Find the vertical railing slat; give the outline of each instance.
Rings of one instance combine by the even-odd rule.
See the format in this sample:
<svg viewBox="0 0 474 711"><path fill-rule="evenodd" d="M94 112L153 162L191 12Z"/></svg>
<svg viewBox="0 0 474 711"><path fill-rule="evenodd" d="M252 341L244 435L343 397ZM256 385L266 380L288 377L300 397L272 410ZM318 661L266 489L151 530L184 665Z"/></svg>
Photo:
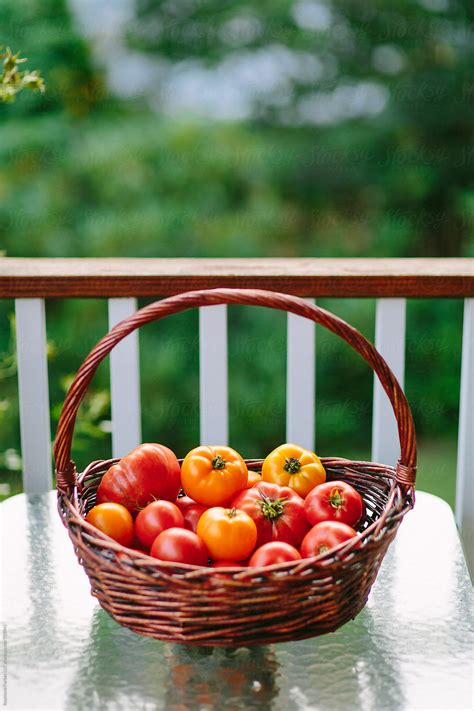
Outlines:
<svg viewBox="0 0 474 711"><path fill-rule="evenodd" d="M315 448L315 370L316 336L315 323L305 318L289 313L287 319L287 394L286 417L286 437L287 441L299 444L311 450ZM308 299L309 303L314 303L314 299Z"/></svg>
<svg viewBox="0 0 474 711"><path fill-rule="evenodd" d="M29 298L20 298L15 300L18 374L20 424L24 492L28 494L39 494L52 489L51 439L48 382L45 304L43 299Z"/></svg>
<svg viewBox="0 0 474 711"><path fill-rule="evenodd" d="M456 492L456 519L471 576L474 580L474 299L470 298L464 301L463 337L459 426Z"/></svg>
<svg viewBox="0 0 474 711"><path fill-rule="evenodd" d="M110 377L112 428L112 452L114 457L121 457L125 455L141 443L141 417L138 331L134 331L115 347L110 354ZM137 310L137 302L135 298L111 298L108 302L108 311L109 329Z"/></svg>
<svg viewBox="0 0 474 711"><path fill-rule="evenodd" d="M399 298L382 298L377 300L376 311L375 345L388 364L402 387L404 386L405 355L406 300ZM372 435L372 461L395 465L400 453L399 441L396 421L389 401L386 394L375 375L374 378L373 412Z"/></svg>
<svg viewBox="0 0 474 711"><path fill-rule="evenodd" d="M226 445L228 441L228 399L227 326L227 305L217 305L199 308L199 342L200 364L200 438L201 444L211 444Z"/></svg>

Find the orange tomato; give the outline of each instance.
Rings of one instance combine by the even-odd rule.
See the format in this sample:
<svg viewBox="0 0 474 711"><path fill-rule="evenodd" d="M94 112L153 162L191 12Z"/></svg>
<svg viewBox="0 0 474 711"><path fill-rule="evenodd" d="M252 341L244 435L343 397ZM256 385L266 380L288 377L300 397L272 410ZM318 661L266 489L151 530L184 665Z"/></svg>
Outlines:
<svg viewBox="0 0 474 711"><path fill-rule="evenodd" d="M96 505L88 513L85 520L110 537L122 545L128 547L132 542L134 535L134 530L133 519L130 513L125 506L117 503L108 502Z"/></svg>
<svg viewBox="0 0 474 711"><path fill-rule="evenodd" d="M199 520L197 527L197 534L205 543L211 558L215 561L227 560L236 561L242 561L248 557L255 547L257 538L257 530L256 525L249 515L242 511L220 507L214 507L205 511Z"/></svg>
<svg viewBox="0 0 474 711"><path fill-rule="evenodd" d="M248 473L248 478L247 485L244 487L247 489L251 488L262 481L262 477L260 472L253 471L249 470Z"/></svg>
<svg viewBox="0 0 474 711"><path fill-rule="evenodd" d="M275 483L281 486L288 486L292 488L303 498L317 485L326 481L326 472L318 456L314 453L298 445L288 443L279 446L268 455L262 464L262 477L263 481Z"/></svg>
<svg viewBox="0 0 474 711"><path fill-rule="evenodd" d="M223 446L200 446L190 451L186 456L181 466L181 483L186 494L195 501L206 506L216 506L226 504L240 491L245 488L248 480L248 471L245 462L237 452L229 447Z"/></svg>

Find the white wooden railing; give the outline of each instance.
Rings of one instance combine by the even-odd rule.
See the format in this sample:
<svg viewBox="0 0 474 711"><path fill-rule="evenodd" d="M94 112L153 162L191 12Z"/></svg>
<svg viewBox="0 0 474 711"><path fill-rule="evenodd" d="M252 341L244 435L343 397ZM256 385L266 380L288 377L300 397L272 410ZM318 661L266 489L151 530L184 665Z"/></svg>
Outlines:
<svg viewBox="0 0 474 711"><path fill-rule="evenodd" d="M474 259L427 260L258 260L40 260L0 259L0 297L15 297L23 480L25 493L39 493L49 490L52 484L45 308L44 299L50 296L68 298L91 296L108 298L108 315L110 328L137 309L137 296L163 296L192 288L211 288L215 286L255 286L288 292L310 298L321 296L377 296L375 343L403 386L404 381L406 296L464 297L464 315L456 499L456 518L470 568L474 570ZM200 308L199 331L200 355L200 441L228 443L227 311L225 305ZM310 448L315 447L315 379L316 335L313 323L289 313L288 322L286 436ZM111 353L112 456L123 456L141 441L141 424L139 362L139 334L135 331ZM399 451L395 420L387 399L379 383L374 381L372 460L395 464Z"/></svg>

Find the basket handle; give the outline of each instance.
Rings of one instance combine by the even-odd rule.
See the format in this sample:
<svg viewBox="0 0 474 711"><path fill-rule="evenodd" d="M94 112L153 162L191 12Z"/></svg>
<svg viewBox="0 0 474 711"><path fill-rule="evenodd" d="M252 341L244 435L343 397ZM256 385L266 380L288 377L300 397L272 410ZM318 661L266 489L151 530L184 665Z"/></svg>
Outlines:
<svg viewBox="0 0 474 711"><path fill-rule="evenodd" d="M343 339L366 360L375 372L390 400L397 421L401 453L396 469L396 479L404 490L414 486L416 477L416 438L412 414L403 390L385 361L372 344L354 328L335 315L298 297L277 292L254 289L219 288L185 292L155 302L143 308L118 324L97 343L80 367L68 391L59 419L54 448L58 492L70 490L76 485L76 469L71 457L71 445L77 412L95 372L102 361L122 339L141 326L164 317L196 307L224 304L256 305L286 311L309 319L323 326Z"/></svg>

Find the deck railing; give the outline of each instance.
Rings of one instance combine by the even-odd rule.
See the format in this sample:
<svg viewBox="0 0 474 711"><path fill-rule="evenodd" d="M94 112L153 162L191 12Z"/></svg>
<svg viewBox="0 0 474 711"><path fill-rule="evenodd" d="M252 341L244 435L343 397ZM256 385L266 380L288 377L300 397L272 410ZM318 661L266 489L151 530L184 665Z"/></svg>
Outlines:
<svg viewBox="0 0 474 711"><path fill-rule="evenodd" d="M100 297L108 299L110 327L137 309L137 297L161 297L192 289L220 287L255 287L285 292L313 299L320 297L377 297L375 340L377 346L403 386L406 299L410 297L464 298L464 314L456 496L456 518L470 566L474 571L474 259L30 259L2 258L0 262L0 298L15 298L21 435L24 491L33 493L48 490L52 485L51 450L44 300L48 298ZM200 440L226 442L228 438L227 397L227 316L225 305L200 308ZM287 438L313 448L315 425L315 331L313 323L288 313L287 388ZM134 332L110 354L113 456L121 456L141 441L138 332ZM376 379L374 386L372 460L394 464L399 452L395 421L385 394ZM305 354L296 344L303 342Z"/></svg>

